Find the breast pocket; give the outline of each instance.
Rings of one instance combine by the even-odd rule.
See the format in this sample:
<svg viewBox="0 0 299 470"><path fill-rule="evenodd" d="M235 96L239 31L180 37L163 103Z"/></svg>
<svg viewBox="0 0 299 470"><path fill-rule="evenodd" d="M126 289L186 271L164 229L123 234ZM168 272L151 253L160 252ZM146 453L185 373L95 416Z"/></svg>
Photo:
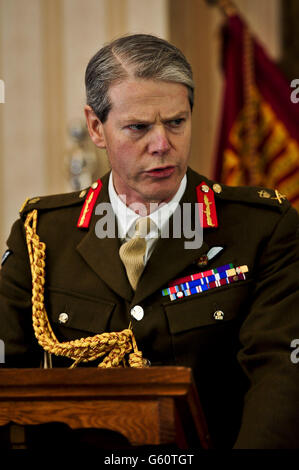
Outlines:
<svg viewBox="0 0 299 470"><path fill-rule="evenodd" d="M95 334L100 334L107 331L109 323L115 304L101 299L87 297L76 293L58 291L54 289L49 289L47 300L47 310L50 322L60 341L65 341L82 337L91 336Z"/></svg>
<svg viewBox="0 0 299 470"><path fill-rule="evenodd" d="M186 331L214 325L219 325L244 316L250 293L252 281L248 280L240 283L219 288L200 294L196 294L178 301L170 302L164 305L165 310L168 320L170 331L174 335Z"/></svg>
<svg viewBox="0 0 299 470"><path fill-rule="evenodd" d="M203 294L194 295L175 301L163 305L167 318L172 341L173 352L176 364L191 367L196 375L201 372L203 380L210 380L211 369L220 376L222 371L236 363L236 354L240 346L239 341L239 328L248 311L252 281L248 280L237 284L214 289Z"/></svg>

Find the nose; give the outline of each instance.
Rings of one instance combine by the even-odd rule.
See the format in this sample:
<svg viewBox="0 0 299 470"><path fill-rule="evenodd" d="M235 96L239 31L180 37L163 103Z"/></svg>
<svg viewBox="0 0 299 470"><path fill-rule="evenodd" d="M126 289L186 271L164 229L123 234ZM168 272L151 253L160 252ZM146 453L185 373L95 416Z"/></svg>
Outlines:
<svg viewBox="0 0 299 470"><path fill-rule="evenodd" d="M169 151L170 147L170 143L165 129L163 125L157 125L159 126L154 126L150 133L149 138L148 150L150 154L154 155L159 156L163 155Z"/></svg>

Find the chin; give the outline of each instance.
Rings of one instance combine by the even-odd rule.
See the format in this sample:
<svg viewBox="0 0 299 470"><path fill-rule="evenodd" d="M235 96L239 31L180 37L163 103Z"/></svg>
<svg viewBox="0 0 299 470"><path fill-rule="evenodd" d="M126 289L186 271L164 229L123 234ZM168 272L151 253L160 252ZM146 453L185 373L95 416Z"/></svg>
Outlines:
<svg viewBox="0 0 299 470"><path fill-rule="evenodd" d="M171 199L175 194L178 191L180 184L182 178L176 178L175 180L163 181L155 184L155 186L151 188L151 192L153 197L155 197L160 200Z"/></svg>
<svg viewBox="0 0 299 470"><path fill-rule="evenodd" d="M150 202L169 202L175 194L177 190L178 189L171 189L173 190L165 191L158 191L152 192L148 194L144 194L144 200Z"/></svg>

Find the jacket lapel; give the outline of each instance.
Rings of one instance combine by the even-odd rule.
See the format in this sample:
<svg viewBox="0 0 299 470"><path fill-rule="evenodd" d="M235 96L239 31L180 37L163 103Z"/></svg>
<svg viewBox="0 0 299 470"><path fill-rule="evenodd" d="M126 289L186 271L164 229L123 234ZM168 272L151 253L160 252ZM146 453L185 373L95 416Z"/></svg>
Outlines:
<svg viewBox="0 0 299 470"><path fill-rule="evenodd" d="M178 276L178 274L191 264L198 260L201 254L205 253L208 249L208 245L204 242L200 248L192 250L190 249L186 250L184 246L185 239L176 239L170 240L164 239L160 239L150 259L149 260L141 277L132 302L136 304L140 302L157 290L167 287L168 282ZM194 270L196 270L196 266L194 266Z"/></svg>
<svg viewBox="0 0 299 470"><path fill-rule="evenodd" d="M106 238L98 238L96 234L96 224L99 218L94 212L88 232L81 241L77 247L77 249L86 262L97 275L116 293L128 301L132 300L133 292L126 275L125 269L119 257L119 248L120 246L118 237ZM109 174L102 178L103 185L97 203L109 203L108 186ZM116 221L115 226L117 229Z"/></svg>

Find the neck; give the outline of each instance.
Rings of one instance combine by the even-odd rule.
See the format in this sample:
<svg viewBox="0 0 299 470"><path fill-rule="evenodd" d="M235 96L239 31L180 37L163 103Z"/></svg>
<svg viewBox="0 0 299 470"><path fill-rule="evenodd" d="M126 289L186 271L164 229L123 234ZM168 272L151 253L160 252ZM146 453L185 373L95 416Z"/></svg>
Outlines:
<svg viewBox="0 0 299 470"><path fill-rule="evenodd" d="M146 201L140 198L130 198L124 194L118 194L118 196L126 206L142 217L146 216L152 213L158 209L162 205L167 204L171 200L173 196L166 199L153 199Z"/></svg>

